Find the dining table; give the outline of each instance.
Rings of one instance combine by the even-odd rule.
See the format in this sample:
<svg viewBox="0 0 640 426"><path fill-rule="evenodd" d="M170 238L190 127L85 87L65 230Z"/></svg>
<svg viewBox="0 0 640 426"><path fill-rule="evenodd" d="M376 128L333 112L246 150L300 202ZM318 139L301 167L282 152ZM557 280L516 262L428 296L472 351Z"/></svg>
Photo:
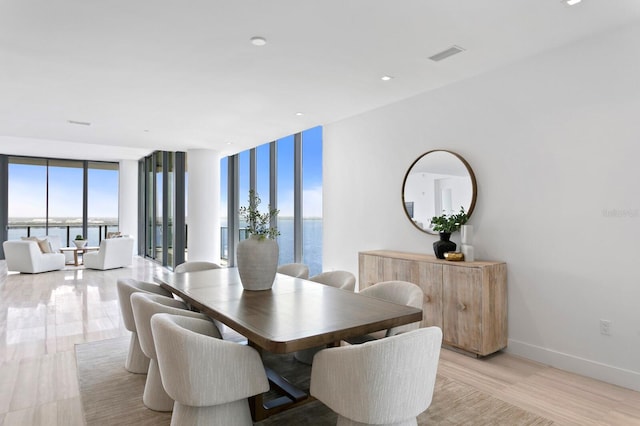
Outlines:
<svg viewBox="0 0 640 426"><path fill-rule="evenodd" d="M284 354L320 346L337 346L343 340L422 320L422 309L398 304L299 278L276 274L273 286L270 290L250 291L243 288L237 268L230 267L196 272L176 273L166 270L156 274L153 279L162 287L170 291L185 301L191 308L207 315L246 337L248 344L262 353ZM265 368L270 382L285 395L272 401L264 401L262 394L249 399L250 407L254 421L262 420L274 414L308 401L311 397L303 390L297 389L271 369Z"/></svg>

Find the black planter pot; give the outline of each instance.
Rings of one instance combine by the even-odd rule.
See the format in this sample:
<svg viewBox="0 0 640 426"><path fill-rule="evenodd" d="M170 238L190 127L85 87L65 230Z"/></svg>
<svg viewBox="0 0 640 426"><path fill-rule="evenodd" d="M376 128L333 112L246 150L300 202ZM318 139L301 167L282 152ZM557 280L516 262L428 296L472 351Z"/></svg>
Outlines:
<svg viewBox="0 0 640 426"><path fill-rule="evenodd" d="M451 233L446 232L442 232L439 234L441 239L433 243L434 252L436 257L440 259L444 259L444 253L451 251L455 251L457 246L454 242L450 241Z"/></svg>

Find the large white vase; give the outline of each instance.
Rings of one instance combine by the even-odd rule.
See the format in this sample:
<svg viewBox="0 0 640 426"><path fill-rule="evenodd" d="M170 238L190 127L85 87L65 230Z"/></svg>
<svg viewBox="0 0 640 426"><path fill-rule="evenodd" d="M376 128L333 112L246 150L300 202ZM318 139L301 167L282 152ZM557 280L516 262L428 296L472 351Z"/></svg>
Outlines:
<svg viewBox="0 0 640 426"><path fill-rule="evenodd" d="M249 238L239 242L237 248L237 265L242 285L244 289L253 291L270 289L273 285L278 264L279 252L279 248L276 240L265 238L261 239L256 235L251 235Z"/></svg>

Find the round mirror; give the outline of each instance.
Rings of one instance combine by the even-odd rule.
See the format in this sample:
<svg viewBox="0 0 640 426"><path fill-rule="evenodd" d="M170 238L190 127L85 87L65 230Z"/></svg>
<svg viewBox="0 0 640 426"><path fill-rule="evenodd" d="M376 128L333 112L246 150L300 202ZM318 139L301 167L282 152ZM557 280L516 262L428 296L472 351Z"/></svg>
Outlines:
<svg viewBox="0 0 640 426"><path fill-rule="evenodd" d="M470 217L475 206L477 190L475 176L470 166L464 158L457 154L446 150L433 150L424 154L414 161L405 175L402 192L405 213L415 227L424 232L436 234L432 229L431 224L432 217L447 214L459 213L461 206Z"/></svg>

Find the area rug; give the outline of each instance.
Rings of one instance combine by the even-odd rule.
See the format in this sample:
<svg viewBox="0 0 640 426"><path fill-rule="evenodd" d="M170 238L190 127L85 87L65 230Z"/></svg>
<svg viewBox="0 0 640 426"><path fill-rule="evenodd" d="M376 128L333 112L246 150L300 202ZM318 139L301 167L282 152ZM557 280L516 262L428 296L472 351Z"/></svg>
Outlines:
<svg viewBox="0 0 640 426"><path fill-rule="evenodd" d="M84 416L88 426L150 425L159 426L169 426L171 414L154 412L143 405L142 396L146 376L129 373L123 368L130 340L124 337L76 345L78 378ZM551 421L516 407L452 379L438 375L433 401L429 409L418 417L418 425L442 425L446 426L461 425L487 426L500 425L552 425ZM287 411L255 424L260 426L291 425L336 425L336 415L319 401L315 401ZM264 362L275 369L292 382L302 388L308 387L309 367L299 363L290 356L268 356Z"/></svg>

